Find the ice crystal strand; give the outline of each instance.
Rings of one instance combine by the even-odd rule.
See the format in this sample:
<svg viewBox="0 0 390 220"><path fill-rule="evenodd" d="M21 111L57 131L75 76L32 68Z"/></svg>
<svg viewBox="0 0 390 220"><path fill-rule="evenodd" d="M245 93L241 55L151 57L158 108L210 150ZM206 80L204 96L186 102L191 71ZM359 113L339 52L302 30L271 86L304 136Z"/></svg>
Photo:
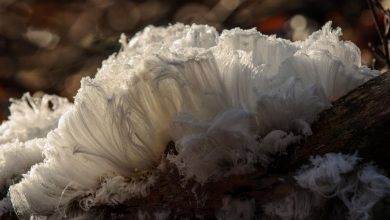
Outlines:
<svg viewBox="0 0 390 220"><path fill-rule="evenodd" d="M289 41L262 35L255 30L227 29L220 35L210 26L177 24L167 27L157 27L149 26L129 40L121 39L123 47L117 54L111 56L104 62L94 79L87 78L83 79L73 107L61 119L58 127L47 136L44 154L46 158L44 162L35 166L24 177L21 182L12 186L10 192L12 203L19 214L24 217L56 214L60 216L71 203L92 193L103 192L106 186L101 184L101 179L112 179L110 183L122 185L114 181L133 177L135 170L155 169L168 142L174 139L179 155L170 155L170 160L175 163L185 178L205 182L233 174L249 173L257 163L268 164L268 155L283 152L288 145L311 133L309 124L315 120L319 112L330 106L330 101L339 97L378 73L360 65L360 51L352 43L339 40L340 30L333 31L328 24L305 41L293 43ZM134 194L137 189L120 187L130 195L115 199L120 202ZM115 201L100 199L109 203Z"/></svg>

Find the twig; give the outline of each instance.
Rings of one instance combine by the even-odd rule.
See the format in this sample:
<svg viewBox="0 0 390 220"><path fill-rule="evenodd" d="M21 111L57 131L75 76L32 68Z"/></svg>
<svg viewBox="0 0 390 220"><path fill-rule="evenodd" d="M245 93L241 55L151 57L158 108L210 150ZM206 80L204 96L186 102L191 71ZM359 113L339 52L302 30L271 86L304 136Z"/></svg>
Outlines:
<svg viewBox="0 0 390 220"><path fill-rule="evenodd" d="M380 2L374 0L375 6L378 7L386 19L384 23L385 23L385 30L382 32L379 25L379 19L373 4L372 0L367 0L368 5L370 9L372 17L373 17L375 26L383 46L384 54L385 57L383 57L388 68L390 67L390 59L389 54L388 41L390 37L389 26L389 10L385 10L381 4Z"/></svg>

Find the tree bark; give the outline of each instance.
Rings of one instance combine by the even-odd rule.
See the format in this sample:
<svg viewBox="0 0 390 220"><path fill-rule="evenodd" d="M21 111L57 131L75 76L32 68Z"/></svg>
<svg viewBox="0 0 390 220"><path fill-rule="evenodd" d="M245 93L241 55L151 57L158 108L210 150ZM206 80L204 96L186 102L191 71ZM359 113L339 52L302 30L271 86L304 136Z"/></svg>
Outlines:
<svg viewBox="0 0 390 220"><path fill-rule="evenodd" d="M121 219L137 216L138 210L144 210L149 212L166 210L170 210L170 219L177 219L183 217L194 219L201 216L205 219L215 219L215 212L222 207L222 199L227 196L231 196L239 198L250 198L255 199L256 207L260 207L268 202L280 199L288 195L293 191L300 190L293 179L294 171L303 164L308 162L309 156L335 152L353 153L357 152L364 162L373 161L382 169L389 171L390 145L390 71L369 81L333 103L333 107L321 113L318 120L312 126L314 134L303 143L289 147L287 155L277 158L268 171L261 167L255 172L245 175L227 177L215 182L211 182L201 185L190 181L181 186L182 179L174 166L170 164L169 172L161 175L147 197L131 199L124 205L106 208L106 217ZM97 207L95 211L101 211L103 207Z"/></svg>
<svg viewBox="0 0 390 220"><path fill-rule="evenodd" d="M312 126L314 135L310 136L304 144L295 151L290 153L285 164L278 164L280 171L284 172L297 168L307 161L308 158L313 155L321 155L329 152L358 153L364 161L374 161L378 166L387 171L390 171L389 161L390 157L390 71L383 74L367 82L338 100L334 102L332 108L321 113L319 118Z"/></svg>

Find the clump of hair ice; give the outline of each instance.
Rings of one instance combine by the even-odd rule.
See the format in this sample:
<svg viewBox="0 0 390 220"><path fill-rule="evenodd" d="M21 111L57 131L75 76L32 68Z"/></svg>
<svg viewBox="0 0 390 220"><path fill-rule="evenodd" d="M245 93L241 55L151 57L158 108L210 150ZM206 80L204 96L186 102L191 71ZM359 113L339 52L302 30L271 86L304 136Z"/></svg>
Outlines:
<svg viewBox="0 0 390 220"><path fill-rule="evenodd" d="M47 139L43 138L52 130L57 127L60 116L73 106L66 98L62 98L54 95L32 96L27 92L19 100L11 99L10 114L8 120L3 122L0 127L0 189L5 195L9 187L20 179L22 174L26 173L30 168L33 165L43 161L43 157L42 152ZM0 216L8 212L12 206L9 197L6 196L0 203Z"/></svg>
<svg viewBox="0 0 390 220"><path fill-rule="evenodd" d="M315 156L310 159L311 164L303 166L294 177L298 184L301 188L293 192L285 198L268 203L263 206L263 210L268 216L275 217L284 220L289 220L296 219L300 220L307 219L319 219L324 212L323 208L327 199L336 198L341 201L337 211L326 214L334 219L366 220L370 219L370 210L380 199L390 194L390 179L382 174L378 168L371 164L358 165L359 159L356 154L349 155L338 153L329 153L322 156ZM341 207L344 203L345 208ZM345 209L347 212L340 211Z"/></svg>
<svg viewBox="0 0 390 220"><path fill-rule="evenodd" d="M62 98L54 95L32 96L28 93L26 93L19 99L11 99L11 104L9 108L11 113L7 121L4 121L0 126L0 144L4 144L16 141L24 142L36 138L44 138L49 132L57 127L60 116L69 109L72 105L66 98Z"/></svg>
<svg viewBox="0 0 390 220"><path fill-rule="evenodd" d="M303 42L292 42L271 36L266 36L253 29L249 30L233 29L224 31L220 34L212 27L205 25L189 25L177 24L166 27L147 27L132 38L121 37L122 49L105 60L93 79L87 77L83 79L74 103L68 110L60 113L59 125L46 136L35 135L42 139L37 144L43 151L44 161L31 167L21 180L9 188L11 203L20 218L56 216L66 218L77 216L77 211L70 213L77 203L85 213L96 204L114 205L136 196L145 196L156 180L153 176L160 167L160 162L168 143L174 142L177 154L169 154L167 158L186 179L192 179L201 184L234 174L243 174L253 171L259 164L265 168L272 161L273 155L284 153L287 146L300 141L303 137L311 134L310 125L321 111L331 106L331 102L379 73L361 65L359 49L352 43L339 40L341 29L333 30L330 22ZM238 214L226 209L235 203L228 199L219 215L227 218L228 213ZM142 181L145 185L139 183L139 172L152 173ZM245 204L245 210L254 208L249 200Z"/></svg>
<svg viewBox="0 0 390 220"><path fill-rule="evenodd" d="M383 175L380 170L371 164L366 164L361 167L357 167L357 163L359 159L356 155L349 155L332 153L328 153L323 156L318 156L311 158L311 164L302 168L295 177L299 185L325 198L338 197L348 209L347 218L353 220L365 220L369 219L369 212L374 205L383 197L390 194L390 179Z"/></svg>

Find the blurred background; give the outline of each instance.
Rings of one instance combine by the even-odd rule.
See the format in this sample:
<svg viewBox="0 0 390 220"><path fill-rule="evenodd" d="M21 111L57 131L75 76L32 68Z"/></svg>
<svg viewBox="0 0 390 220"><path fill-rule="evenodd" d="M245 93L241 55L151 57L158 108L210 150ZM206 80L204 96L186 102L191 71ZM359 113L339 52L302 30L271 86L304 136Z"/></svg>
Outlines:
<svg viewBox="0 0 390 220"><path fill-rule="evenodd" d="M136 32L148 25L164 25L177 22L207 24L214 26L219 30L236 27L247 28L254 28L266 34L275 34L280 37L296 40L301 40L320 27L329 20L333 20L333 26L339 26L343 29L344 39L352 41L361 48L363 63L371 67L376 65L372 62L373 56L368 46L369 43L377 44L379 40L375 28L366 0L180 0L48 0L0 0L0 121L8 116L9 97L19 97L25 92L37 93L41 92L58 94L72 99L80 85L81 77L94 75L102 60L119 49L118 39L121 32L130 37ZM390 0L382 2L386 8Z"/></svg>

